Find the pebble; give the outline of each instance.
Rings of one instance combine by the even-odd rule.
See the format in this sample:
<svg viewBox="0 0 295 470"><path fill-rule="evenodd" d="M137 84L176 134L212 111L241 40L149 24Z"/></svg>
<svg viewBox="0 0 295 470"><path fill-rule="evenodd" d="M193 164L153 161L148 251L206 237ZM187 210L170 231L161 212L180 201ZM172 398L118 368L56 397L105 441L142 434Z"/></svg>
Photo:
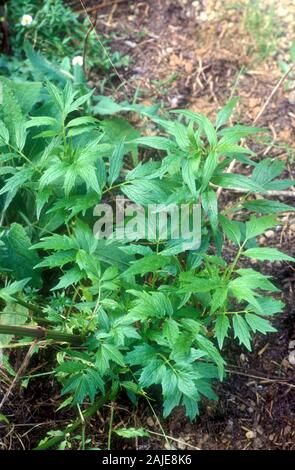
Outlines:
<svg viewBox="0 0 295 470"><path fill-rule="evenodd" d="M178 449L185 450L187 447L184 443L180 442L177 443Z"/></svg>
<svg viewBox="0 0 295 470"><path fill-rule="evenodd" d="M284 429L284 433L283 431L284 436L286 436L291 433L292 430L290 425L287 425Z"/></svg>
<svg viewBox="0 0 295 470"><path fill-rule="evenodd" d="M268 238L273 238L275 236L275 232L272 230L269 230L265 231L265 236Z"/></svg>
<svg viewBox="0 0 295 470"><path fill-rule="evenodd" d="M295 91L292 91L288 96L288 100L290 103L291 104L295 104Z"/></svg>
<svg viewBox="0 0 295 470"><path fill-rule="evenodd" d="M288 10L285 8L281 6L280 5L277 9L277 15L283 17L288 15Z"/></svg>
<svg viewBox="0 0 295 470"><path fill-rule="evenodd" d="M200 20L205 22L206 20L207 22L208 18L207 14L203 11L202 11L199 16L199 18Z"/></svg>
<svg viewBox="0 0 295 470"><path fill-rule="evenodd" d="M263 447L263 444L260 438L256 438L255 440L254 438L254 445L256 448L260 448Z"/></svg>
<svg viewBox="0 0 295 470"><path fill-rule="evenodd" d="M250 430L251 431L246 432L246 435L247 439L254 439L256 437L256 433L255 432Z"/></svg>
<svg viewBox="0 0 295 470"><path fill-rule="evenodd" d="M148 417L146 421L146 422L148 426L153 427L155 424L152 418L150 417Z"/></svg>
<svg viewBox="0 0 295 470"><path fill-rule="evenodd" d="M263 429L259 424L256 429L258 434L263 435L264 434L264 430Z"/></svg>
<svg viewBox="0 0 295 470"><path fill-rule="evenodd" d="M292 350L289 354L288 359L289 363L294 366L295 366L295 350Z"/></svg>

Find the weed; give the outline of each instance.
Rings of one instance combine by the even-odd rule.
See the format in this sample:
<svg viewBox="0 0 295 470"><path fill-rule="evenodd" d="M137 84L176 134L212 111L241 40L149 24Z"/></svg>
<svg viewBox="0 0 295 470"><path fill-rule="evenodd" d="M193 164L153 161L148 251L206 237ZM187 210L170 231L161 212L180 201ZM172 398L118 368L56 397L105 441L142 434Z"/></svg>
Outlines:
<svg viewBox="0 0 295 470"><path fill-rule="evenodd" d="M14 334L37 337L50 344L59 344L53 371L61 385L62 407L71 406L78 407L80 418L73 431L82 424L83 447L88 446L80 406L100 400L114 401L118 393L126 393L134 404L141 396L149 401L155 387L161 391L165 418L178 406L183 406L188 417L193 420L199 412L198 404L202 396L215 400L214 380L224 380L225 370L224 343L235 340L250 351L253 334L276 331L268 320L283 309L283 303L268 294L279 292L269 278L253 268L241 268L240 259L295 261L291 257L273 248L257 246L255 238L277 224L276 212L295 209L276 201L253 198L253 194L266 194L268 190L287 188L294 181L277 179L284 167L283 162L266 158L259 163L255 163L253 152L239 144L242 138L260 133L262 129L239 125L225 127L237 101L234 97L218 114L214 124L204 115L185 110L175 111L166 119L158 115L155 108L117 103L102 97L93 106L92 91L74 82L73 78L57 72L56 82L24 82L20 84L2 77L3 106L0 111L2 229L1 234L0 261L3 284L0 293L4 308L0 328L2 346L10 345ZM101 201L109 204L117 194L126 197L145 213L151 204L176 205L187 204L191 211L197 202L201 208L201 246L189 248L182 238L166 239L156 232L150 237L133 236L121 239L97 237L93 231L96 220L94 206ZM105 115L131 111L143 114L162 130L160 135L141 137L139 132L122 118L104 119L89 114L87 110ZM225 212L220 212L216 193L217 187L245 189L245 197ZM252 169L252 175L230 174L225 171L234 157ZM50 437L40 448L49 447L62 440L62 446L69 447L72 443L62 435ZM222 256L225 239L230 243L235 254L228 263ZM153 151L156 158L144 163L140 159L145 146ZM130 213L124 227L134 221ZM113 430L110 425L109 447Z"/></svg>
<svg viewBox="0 0 295 470"><path fill-rule="evenodd" d="M10 25L11 33L10 39L12 48L15 56L20 59L23 57L23 45L24 41L28 41L32 43L34 48L44 54L50 60L57 61L66 57L75 63L77 57L83 57L85 37L87 37L87 53L86 57L88 69L94 68L107 72L112 69L112 64L118 68L128 66L129 60L129 56L123 56L118 52L112 52L109 46L110 38L106 39L101 36L99 38L94 30L89 32L89 22L87 18L81 22L78 14L74 12L64 4L62 0L35 1L27 0L12 0L8 6L8 20Z"/></svg>
<svg viewBox="0 0 295 470"><path fill-rule="evenodd" d="M276 54L278 50L278 42L279 38L282 34L281 27L276 16L276 9L275 5L269 7L262 7L260 0L250 0L243 9L243 24L246 31L251 37L253 43L248 50L249 55L256 55L258 60L262 61Z"/></svg>

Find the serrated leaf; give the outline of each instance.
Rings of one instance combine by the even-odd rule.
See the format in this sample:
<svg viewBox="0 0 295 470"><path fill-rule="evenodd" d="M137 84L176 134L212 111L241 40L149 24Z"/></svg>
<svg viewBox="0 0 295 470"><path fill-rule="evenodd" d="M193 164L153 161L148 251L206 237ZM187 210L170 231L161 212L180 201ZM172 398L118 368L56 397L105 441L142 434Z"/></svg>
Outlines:
<svg viewBox="0 0 295 470"><path fill-rule="evenodd" d="M112 185L118 178L122 169L124 152L124 140L121 140L119 144L117 145L116 146L110 158L109 176L108 179L109 184Z"/></svg>
<svg viewBox="0 0 295 470"><path fill-rule="evenodd" d="M245 313L245 318L247 322L251 328L254 333L257 331L262 332L260 333L265 334L268 332L276 332L277 330L271 325L269 321L262 318L256 315L248 313Z"/></svg>
<svg viewBox="0 0 295 470"><path fill-rule="evenodd" d="M204 115L187 110L176 110L172 112L174 112L182 115L188 118L192 121L197 123L202 129L202 130L206 136L209 143L212 148L216 147L217 141L217 136L216 131L210 120Z"/></svg>
<svg viewBox="0 0 295 470"><path fill-rule="evenodd" d="M231 174L223 173L222 175L213 177L211 182L216 185L228 189L244 189L250 192L259 192L263 193L265 190L263 187L251 179L243 175L237 174Z"/></svg>
<svg viewBox="0 0 295 470"><path fill-rule="evenodd" d="M218 309L223 306L227 298L228 292L228 288L226 287L220 287L222 288L217 288L214 292L212 296L211 303L211 313L215 313L217 309Z"/></svg>
<svg viewBox="0 0 295 470"><path fill-rule="evenodd" d="M31 278L31 283L37 287L41 287L41 282L40 273L34 270L34 266L39 263L40 259L37 253L31 251L31 242L24 228L19 223L13 223L9 229L3 232L1 239L4 245L0 249L0 270L7 270L12 272L15 279L20 280L26 278Z"/></svg>
<svg viewBox="0 0 295 470"><path fill-rule="evenodd" d="M251 336L249 330L249 328L246 322L240 314L234 314L233 319L234 337L239 339L240 344L244 344L246 348L250 351L251 351L251 346L250 342Z"/></svg>
<svg viewBox="0 0 295 470"><path fill-rule="evenodd" d="M222 349L224 340L227 335L230 324L228 318L226 314L219 314L217 317L215 324L214 332L218 342L219 348Z"/></svg>
<svg viewBox="0 0 295 470"><path fill-rule="evenodd" d="M218 163L218 159L216 151L212 150L206 158L203 170L202 183L202 190L206 189L206 188L212 177L216 168Z"/></svg>
<svg viewBox="0 0 295 470"><path fill-rule="evenodd" d="M284 260L288 261L295 262L294 258L284 253L283 253L275 248L261 247L257 248L251 248L243 252L243 255L248 257L251 258L259 260L280 261L284 261Z"/></svg>
<svg viewBox="0 0 295 470"><path fill-rule="evenodd" d="M222 109L218 111L216 118L216 129L218 129L228 121L231 116L234 109L239 99L239 97L234 97L226 103L226 104Z"/></svg>
<svg viewBox="0 0 295 470"><path fill-rule="evenodd" d="M256 299L260 306L260 309L256 310L252 307L252 310L256 313L263 316L271 316L275 314L280 313L282 312L285 305L281 300L274 299L270 297L257 297L257 299Z"/></svg>
<svg viewBox="0 0 295 470"><path fill-rule="evenodd" d="M221 224L223 230L227 238L236 244L240 245L241 237L241 232L240 228L239 223L230 219L229 219L222 215L219 215L219 220Z"/></svg>
<svg viewBox="0 0 295 470"><path fill-rule="evenodd" d="M246 239L254 238L255 237L262 234L268 229L276 225L276 218L273 217L275 216L265 216L257 218L258 217L252 216L248 222L246 222Z"/></svg>
<svg viewBox="0 0 295 470"><path fill-rule="evenodd" d="M163 333L164 335L168 340L171 346L172 346L177 339L179 335L179 328L178 323L174 320L170 318L165 321L163 327Z"/></svg>
<svg viewBox="0 0 295 470"><path fill-rule="evenodd" d="M63 250L79 249L79 246L76 240L65 235L53 234L55 235L53 235L49 237L45 237L41 238L41 241L35 244L30 248L33 249L39 249L41 248L45 250L49 250L52 249L56 251Z"/></svg>
<svg viewBox="0 0 295 470"><path fill-rule="evenodd" d="M219 379L222 380L224 375L224 361L216 347L215 347L209 339L204 336L200 334L196 335L196 340L200 349L204 350L208 355L216 364L218 369Z"/></svg>
<svg viewBox="0 0 295 470"><path fill-rule="evenodd" d="M244 207L249 210L252 211L258 212L262 214L266 214L280 212L291 212L295 211L295 207L285 204L275 200L255 200L251 201L247 201L243 203L243 207Z"/></svg>
<svg viewBox="0 0 295 470"><path fill-rule="evenodd" d="M212 227L213 232L216 232L218 225L218 206L217 197L215 191L209 189L203 193L202 194L202 205L204 210L208 216Z"/></svg>
<svg viewBox="0 0 295 470"><path fill-rule="evenodd" d="M57 285L53 288L50 290L64 289L77 283L86 275L77 267L68 270L65 274L61 276Z"/></svg>
<svg viewBox="0 0 295 470"><path fill-rule="evenodd" d="M164 190L163 190L159 181L146 180L142 179L143 180L134 180L129 184L121 187L122 192L132 201L133 201L137 204L142 205L162 203L167 200L167 196Z"/></svg>
<svg viewBox="0 0 295 470"><path fill-rule="evenodd" d="M126 143L129 143L147 146L158 150L164 150L168 151L170 150L172 146L172 142L168 139L164 137L154 136L143 136L145 137L140 137Z"/></svg>
<svg viewBox="0 0 295 470"><path fill-rule="evenodd" d="M137 275L143 275L147 273L154 273L160 269L166 266L170 263L170 258L166 256L162 256L159 254L147 254L142 258L133 262L128 269L124 272L124 276Z"/></svg>
<svg viewBox="0 0 295 470"><path fill-rule="evenodd" d="M68 263L75 261L76 255L76 251L72 250L68 250L70 251L65 251L57 252L49 256L48 256L35 266L35 268L46 267L54 268L55 267L61 267Z"/></svg>
<svg viewBox="0 0 295 470"><path fill-rule="evenodd" d="M282 160L277 159L273 160L267 158L260 161L255 168L252 175L252 180L259 184L263 186L273 180L276 176L280 175L284 168L285 164Z"/></svg>
<svg viewBox="0 0 295 470"><path fill-rule="evenodd" d="M182 163L182 177L184 182L188 187L193 196L196 196L196 187L195 176L193 170L193 163L191 159L184 159Z"/></svg>

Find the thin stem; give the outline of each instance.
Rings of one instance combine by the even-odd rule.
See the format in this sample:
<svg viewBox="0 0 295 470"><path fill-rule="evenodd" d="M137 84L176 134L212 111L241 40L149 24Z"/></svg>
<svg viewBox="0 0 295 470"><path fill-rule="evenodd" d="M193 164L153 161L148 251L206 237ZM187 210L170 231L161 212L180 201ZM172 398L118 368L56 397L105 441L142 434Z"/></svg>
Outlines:
<svg viewBox="0 0 295 470"><path fill-rule="evenodd" d="M129 183L128 181L124 181L115 185L105 189L102 193L102 195L103 195L113 190L114 189L118 188Z"/></svg>
<svg viewBox="0 0 295 470"><path fill-rule="evenodd" d="M41 170L33 164L31 160L20 150L15 147L10 143L9 146L10 147L18 154L29 164L33 167L33 169L39 173L40 174L42 174Z"/></svg>
<svg viewBox="0 0 295 470"><path fill-rule="evenodd" d="M224 215L228 214L232 212L237 208L243 204L247 199L251 192L249 192L247 193L241 197L239 201L227 209L223 210L221 213Z"/></svg>
<svg viewBox="0 0 295 470"><path fill-rule="evenodd" d="M247 240L246 239L240 247L234 260L230 266L227 269L224 274L224 279L229 280L234 270L241 255L245 244Z"/></svg>
<svg viewBox="0 0 295 470"><path fill-rule="evenodd" d="M83 415L79 404L77 404L78 411L80 416L81 424L81 438L82 450L85 450L85 429L86 425L85 420Z"/></svg>
<svg viewBox="0 0 295 470"><path fill-rule="evenodd" d="M112 430L114 414L114 404L115 403L111 402L111 408L110 419L109 426L108 437L107 450L111 450L111 444L112 434Z"/></svg>
<svg viewBox="0 0 295 470"><path fill-rule="evenodd" d="M46 450L53 447L63 440L67 433L71 434L73 432L81 426L81 416L79 419L62 431L61 435L55 436L43 443L37 446L34 450ZM84 412L82 414L84 420L93 416L99 408L101 408L106 401L110 397L106 396L103 398L99 399L96 403L91 406Z"/></svg>

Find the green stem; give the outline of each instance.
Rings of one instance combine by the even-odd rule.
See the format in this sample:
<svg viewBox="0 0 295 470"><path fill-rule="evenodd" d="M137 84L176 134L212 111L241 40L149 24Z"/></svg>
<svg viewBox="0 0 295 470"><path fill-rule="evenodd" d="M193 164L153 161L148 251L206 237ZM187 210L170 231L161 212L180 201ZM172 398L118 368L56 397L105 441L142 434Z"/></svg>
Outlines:
<svg viewBox="0 0 295 470"><path fill-rule="evenodd" d="M70 334L63 333L55 331L48 330L44 328L39 326L35 327L26 326L6 325L0 325L0 334L6 334L18 336L27 336L42 339L53 339L51 340L66 342L77 346L82 344L85 342L85 338L81 336Z"/></svg>
<svg viewBox="0 0 295 470"><path fill-rule="evenodd" d="M238 202L234 204L230 207L229 208L222 211L221 210L221 214L225 215L230 214L230 213L235 211L236 208L243 205L243 204L247 199L251 192L249 192L242 196Z"/></svg>
<svg viewBox="0 0 295 470"><path fill-rule="evenodd" d="M85 431L86 425L85 420L83 415L79 404L77 404L78 409L80 417L81 423L81 445L82 450L85 450L85 443L86 439L85 438Z"/></svg>
<svg viewBox="0 0 295 470"><path fill-rule="evenodd" d="M114 405L112 401L111 406L111 411L109 425L108 437L107 450L111 450L111 446L112 430L114 414Z"/></svg>
<svg viewBox="0 0 295 470"><path fill-rule="evenodd" d="M224 279L229 280L234 270L241 255L245 244L247 240L246 239L240 247L235 258L232 263L225 272L224 275Z"/></svg>
<svg viewBox="0 0 295 470"><path fill-rule="evenodd" d="M113 190L114 189L118 188L129 183L129 181L124 181L115 185L105 189L102 193L102 195L103 195Z"/></svg>
<svg viewBox="0 0 295 470"><path fill-rule="evenodd" d="M61 435L54 437L39 445L32 450L46 450L56 445L65 438L66 434L70 434L80 427L82 423L81 417L74 422L74 423L63 430ZM99 408L108 400L107 396L99 399L96 403L91 406L85 411L82 414L83 419L89 418L94 415Z"/></svg>

